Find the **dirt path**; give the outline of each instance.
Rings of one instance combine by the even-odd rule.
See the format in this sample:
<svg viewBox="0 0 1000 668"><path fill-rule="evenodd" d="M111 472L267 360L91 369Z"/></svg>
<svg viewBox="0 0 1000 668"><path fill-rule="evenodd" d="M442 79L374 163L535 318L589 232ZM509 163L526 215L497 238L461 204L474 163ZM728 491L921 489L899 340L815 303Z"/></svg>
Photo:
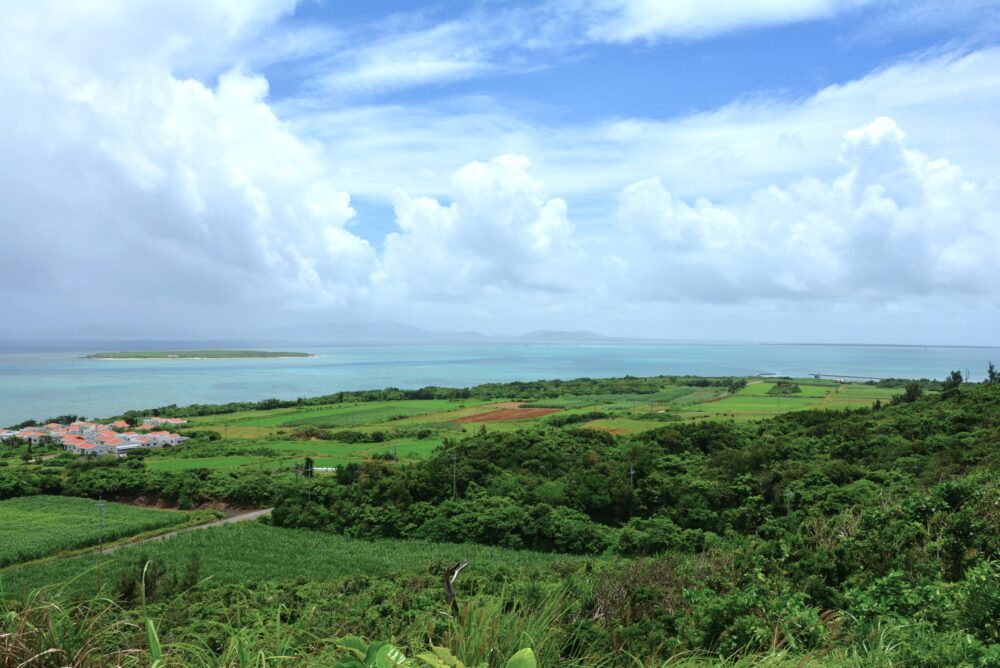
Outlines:
<svg viewBox="0 0 1000 668"><path fill-rule="evenodd" d="M122 548L135 546L155 541L163 540L174 537L180 534L192 531L222 526L235 523L255 520L261 517L270 515L273 509L269 508L266 509L256 510L230 516L210 523L194 526L172 531L136 541L121 544L108 547L103 550L103 554L108 554L116 551Z"/></svg>

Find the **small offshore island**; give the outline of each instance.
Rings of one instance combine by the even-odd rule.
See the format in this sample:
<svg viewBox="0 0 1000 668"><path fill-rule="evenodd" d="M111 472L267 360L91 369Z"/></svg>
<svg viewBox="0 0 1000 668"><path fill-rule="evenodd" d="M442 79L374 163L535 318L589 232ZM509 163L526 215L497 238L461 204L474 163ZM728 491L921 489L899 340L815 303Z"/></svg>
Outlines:
<svg viewBox="0 0 1000 668"><path fill-rule="evenodd" d="M117 352L101 352L83 356L86 359L123 360L168 359L241 359L274 358L298 358L315 357L311 354L299 352L260 351L250 350L190 350L186 351L139 351Z"/></svg>

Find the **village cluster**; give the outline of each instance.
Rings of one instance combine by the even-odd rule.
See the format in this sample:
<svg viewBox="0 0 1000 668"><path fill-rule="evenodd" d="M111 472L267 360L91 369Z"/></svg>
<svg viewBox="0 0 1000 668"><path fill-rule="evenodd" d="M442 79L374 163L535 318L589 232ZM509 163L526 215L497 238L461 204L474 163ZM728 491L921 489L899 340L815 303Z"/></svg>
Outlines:
<svg viewBox="0 0 1000 668"><path fill-rule="evenodd" d="M0 431L0 442L16 437L34 445L45 439L62 444L65 450L74 454L101 455L125 455L134 450L176 445L186 440L183 436L162 429L163 426L176 426L186 424L185 419L152 417L144 419L143 423L134 427L134 432L126 421L120 420L106 424L78 420L67 425L56 423L51 423L41 426L26 427L17 431Z"/></svg>

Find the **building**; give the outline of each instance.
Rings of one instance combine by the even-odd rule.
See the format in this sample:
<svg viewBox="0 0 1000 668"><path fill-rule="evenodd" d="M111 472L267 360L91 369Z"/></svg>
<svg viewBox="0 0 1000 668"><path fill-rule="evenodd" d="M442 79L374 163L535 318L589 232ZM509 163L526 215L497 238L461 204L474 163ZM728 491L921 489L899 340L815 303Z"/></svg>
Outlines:
<svg viewBox="0 0 1000 668"><path fill-rule="evenodd" d="M6 430L0 433L0 440L18 438L34 445L45 439L61 444L67 452L82 455L98 455L113 454L121 456L141 448L155 448L178 445L188 439L177 434L162 430L158 430L143 435L136 432L116 432L114 428L124 429L129 426L126 422L120 421L104 424L78 420L68 425L52 423L39 427L27 427L17 431ZM158 425L150 424L148 429L154 429Z"/></svg>

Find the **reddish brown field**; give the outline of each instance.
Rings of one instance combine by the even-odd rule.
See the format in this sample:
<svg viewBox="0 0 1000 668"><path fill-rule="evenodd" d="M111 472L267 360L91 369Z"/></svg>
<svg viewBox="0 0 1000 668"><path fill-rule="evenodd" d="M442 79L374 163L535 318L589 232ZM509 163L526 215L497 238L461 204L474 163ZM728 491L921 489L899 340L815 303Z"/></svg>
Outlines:
<svg viewBox="0 0 1000 668"><path fill-rule="evenodd" d="M548 408L522 408L519 403L509 402L502 404L497 404L494 410L484 412L466 416L456 419L455 422L462 423L480 423L501 421L524 420L541 417L561 411L560 409Z"/></svg>

